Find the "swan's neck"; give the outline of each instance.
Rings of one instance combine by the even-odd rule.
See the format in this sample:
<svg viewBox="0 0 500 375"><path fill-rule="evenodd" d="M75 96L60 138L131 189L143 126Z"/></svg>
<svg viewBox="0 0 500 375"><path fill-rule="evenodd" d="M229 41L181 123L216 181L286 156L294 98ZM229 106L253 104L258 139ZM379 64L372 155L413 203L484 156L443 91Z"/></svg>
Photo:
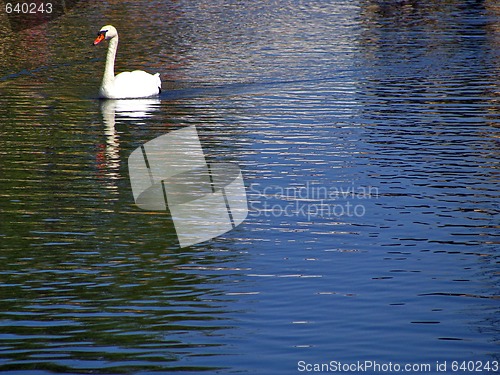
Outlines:
<svg viewBox="0 0 500 375"><path fill-rule="evenodd" d="M110 39L107 54L105 69L102 83L102 87L106 87L113 84L114 80L114 66L116 54L118 43L118 34L116 36Z"/></svg>

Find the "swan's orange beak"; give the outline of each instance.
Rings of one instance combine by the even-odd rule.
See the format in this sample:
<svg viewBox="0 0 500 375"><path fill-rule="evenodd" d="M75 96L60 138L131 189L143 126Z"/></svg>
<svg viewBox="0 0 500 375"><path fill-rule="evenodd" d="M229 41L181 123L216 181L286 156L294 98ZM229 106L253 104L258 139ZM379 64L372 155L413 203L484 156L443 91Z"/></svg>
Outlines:
<svg viewBox="0 0 500 375"><path fill-rule="evenodd" d="M94 46L98 44L105 39L105 33L99 33L97 37L93 43Z"/></svg>

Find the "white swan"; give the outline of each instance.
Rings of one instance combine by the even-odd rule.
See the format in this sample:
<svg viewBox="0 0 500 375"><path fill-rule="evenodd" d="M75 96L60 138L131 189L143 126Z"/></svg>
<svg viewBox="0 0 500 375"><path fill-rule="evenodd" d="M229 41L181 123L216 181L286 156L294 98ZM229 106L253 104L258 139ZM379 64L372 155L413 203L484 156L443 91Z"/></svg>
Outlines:
<svg viewBox="0 0 500 375"><path fill-rule="evenodd" d="M143 71L137 70L130 72L123 72L115 76L114 73L114 65L118 42L118 33L115 27L110 25L106 25L98 32L98 36L93 43L95 46L104 40L109 40L107 55L104 74L99 93L101 98L113 99L140 98L150 97L158 95L161 91L161 81L158 73L153 75Z"/></svg>

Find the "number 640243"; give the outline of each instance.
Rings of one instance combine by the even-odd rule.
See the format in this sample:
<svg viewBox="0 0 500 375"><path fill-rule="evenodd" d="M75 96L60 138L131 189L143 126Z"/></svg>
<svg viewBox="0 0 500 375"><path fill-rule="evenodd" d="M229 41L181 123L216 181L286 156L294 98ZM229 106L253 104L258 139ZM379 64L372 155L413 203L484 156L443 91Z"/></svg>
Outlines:
<svg viewBox="0 0 500 375"><path fill-rule="evenodd" d="M24 3L17 2L19 3L6 3L5 8L6 13L9 14L50 14L53 10L53 6L51 2L45 3L33 3L35 2L29 3Z"/></svg>

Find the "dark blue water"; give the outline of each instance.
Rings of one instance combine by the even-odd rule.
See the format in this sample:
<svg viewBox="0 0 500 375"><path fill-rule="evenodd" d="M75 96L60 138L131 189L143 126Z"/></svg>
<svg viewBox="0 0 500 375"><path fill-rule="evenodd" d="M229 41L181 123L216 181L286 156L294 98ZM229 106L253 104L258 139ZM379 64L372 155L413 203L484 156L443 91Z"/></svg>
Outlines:
<svg viewBox="0 0 500 375"><path fill-rule="evenodd" d="M207 373L287 374L304 373L361 373L361 369L341 366L362 363L367 373L393 373L397 367L411 373L436 373L445 365L448 373L498 373L499 331L498 215L499 211L498 164L500 11L494 1L465 2L359 1L258 3L169 1L163 2L80 4L52 22L13 34L5 23L1 25L0 70L0 371L7 374L92 373L132 374ZM242 170L249 212L242 225L208 241L181 249L170 213L142 210L134 202L127 161L132 152L148 141L195 124L208 163L234 163ZM105 48L90 47L96 32L110 22L121 32L116 71L138 68L162 74L164 91L157 100L129 102L100 102L96 98L104 65Z"/></svg>

